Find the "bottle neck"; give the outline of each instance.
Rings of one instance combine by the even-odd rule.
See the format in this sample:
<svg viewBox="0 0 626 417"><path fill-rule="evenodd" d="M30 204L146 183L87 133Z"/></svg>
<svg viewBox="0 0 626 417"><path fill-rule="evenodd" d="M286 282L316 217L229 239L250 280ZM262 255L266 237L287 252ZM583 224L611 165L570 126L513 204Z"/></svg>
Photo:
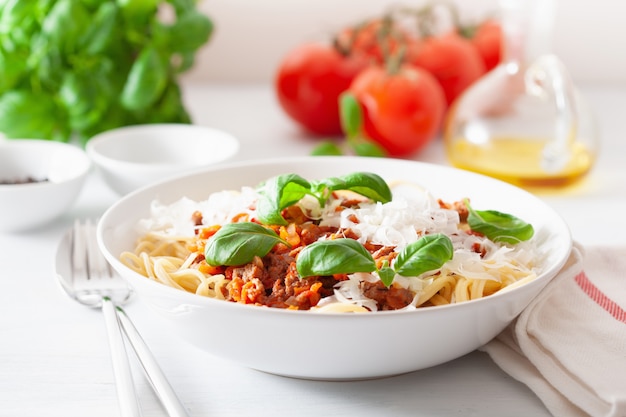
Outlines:
<svg viewBox="0 0 626 417"><path fill-rule="evenodd" d="M539 57L551 51L553 28L556 6L556 0L500 0L500 4L502 16L503 40L502 51L502 62L513 71L522 70L533 62Z"/></svg>

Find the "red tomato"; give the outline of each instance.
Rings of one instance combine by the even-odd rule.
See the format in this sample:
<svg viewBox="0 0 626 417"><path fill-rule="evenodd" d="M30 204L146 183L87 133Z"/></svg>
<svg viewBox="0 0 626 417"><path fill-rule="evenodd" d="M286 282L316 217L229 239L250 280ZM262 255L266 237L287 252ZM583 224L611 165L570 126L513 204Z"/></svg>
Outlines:
<svg viewBox="0 0 626 417"><path fill-rule="evenodd" d="M418 43L412 44L407 54L406 61L428 71L438 80L444 91L448 106L470 85L485 74L485 66L478 52L469 41L455 33L449 33L440 36L429 37Z"/></svg>
<svg viewBox="0 0 626 417"><path fill-rule="evenodd" d="M367 60L354 56L344 56L331 46L312 43L302 45L289 52L279 66L275 80L275 89L280 105L291 118L312 133L320 135L340 135L342 132L339 115L338 98L341 93L347 90L355 76L368 65Z"/></svg>
<svg viewBox="0 0 626 417"><path fill-rule="evenodd" d="M340 50L352 54L363 54L371 58L378 63L383 63L386 57L383 51L386 47L386 53L391 54L396 53L400 45L408 40L411 37L402 29L398 25L394 20L378 19L373 19L363 23L343 29L335 38L336 44Z"/></svg>
<svg viewBox="0 0 626 417"><path fill-rule="evenodd" d="M501 59L502 39L502 29L498 22L489 20L488 20L480 24L471 38L472 43L478 51L485 65L487 72L497 66Z"/></svg>
<svg viewBox="0 0 626 417"><path fill-rule="evenodd" d="M443 91L433 76L426 71L416 67L404 65L394 75L379 66L367 68L356 77L349 90L356 98L363 110L363 127L365 135L379 143L392 156L406 156L419 150L435 137L441 125L446 105Z"/></svg>

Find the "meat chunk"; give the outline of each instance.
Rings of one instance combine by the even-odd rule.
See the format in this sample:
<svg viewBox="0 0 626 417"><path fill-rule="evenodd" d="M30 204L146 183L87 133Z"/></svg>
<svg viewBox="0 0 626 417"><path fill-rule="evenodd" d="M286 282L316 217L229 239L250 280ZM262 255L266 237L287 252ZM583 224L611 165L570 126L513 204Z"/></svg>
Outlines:
<svg viewBox="0 0 626 417"><path fill-rule="evenodd" d="M362 283L363 292L365 296L375 301L379 310L396 310L405 307L410 304L413 299L413 294L407 289L394 285L387 287L380 281L374 282L376 283L366 282Z"/></svg>

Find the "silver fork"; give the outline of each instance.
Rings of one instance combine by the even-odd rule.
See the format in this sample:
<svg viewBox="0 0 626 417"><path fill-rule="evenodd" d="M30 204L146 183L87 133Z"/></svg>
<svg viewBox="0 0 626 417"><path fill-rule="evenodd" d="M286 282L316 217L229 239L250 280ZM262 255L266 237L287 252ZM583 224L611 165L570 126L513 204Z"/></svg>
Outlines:
<svg viewBox="0 0 626 417"><path fill-rule="evenodd" d="M82 223L76 219L73 229L66 234L59 247L56 261L57 277L61 286L70 297L87 306L102 309L108 334L120 410L123 417L134 417L142 415L135 391L122 333L122 328L135 352L151 385L168 414L173 417L188 417L186 410L178 398L143 339L121 306L131 298L132 290L120 276L110 266L99 249L96 238L96 224L88 220Z"/></svg>

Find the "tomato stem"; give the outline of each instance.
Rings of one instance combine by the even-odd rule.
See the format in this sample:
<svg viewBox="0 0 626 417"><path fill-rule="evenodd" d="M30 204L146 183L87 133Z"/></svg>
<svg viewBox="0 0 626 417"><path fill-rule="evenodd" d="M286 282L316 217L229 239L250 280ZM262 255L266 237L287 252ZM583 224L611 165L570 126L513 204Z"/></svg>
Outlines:
<svg viewBox="0 0 626 417"><path fill-rule="evenodd" d="M332 40L332 46L341 56L345 57L349 56L350 53L349 48L345 47L338 39L335 35Z"/></svg>
<svg viewBox="0 0 626 417"><path fill-rule="evenodd" d="M380 49L382 54L383 62L386 62L391 52L388 42L392 34L393 30L393 19L388 13L382 17L380 28L377 30L376 37L376 42Z"/></svg>
<svg viewBox="0 0 626 417"><path fill-rule="evenodd" d="M357 42L358 37L364 30L368 26L368 21L366 20L356 24L350 28L349 37L346 43L342 41L339 35L335 36L332 41L333 47L343 56L350 56L353 52Z"/></svg>
<svg viewBox="0 0 626 417"><path fill-rule="evenodd" d="M386 61L386 70L389 75L394 75L398 74L403 63L406 53L406 46L403 42L400 46L397 52L388 57Z"/></svg>

